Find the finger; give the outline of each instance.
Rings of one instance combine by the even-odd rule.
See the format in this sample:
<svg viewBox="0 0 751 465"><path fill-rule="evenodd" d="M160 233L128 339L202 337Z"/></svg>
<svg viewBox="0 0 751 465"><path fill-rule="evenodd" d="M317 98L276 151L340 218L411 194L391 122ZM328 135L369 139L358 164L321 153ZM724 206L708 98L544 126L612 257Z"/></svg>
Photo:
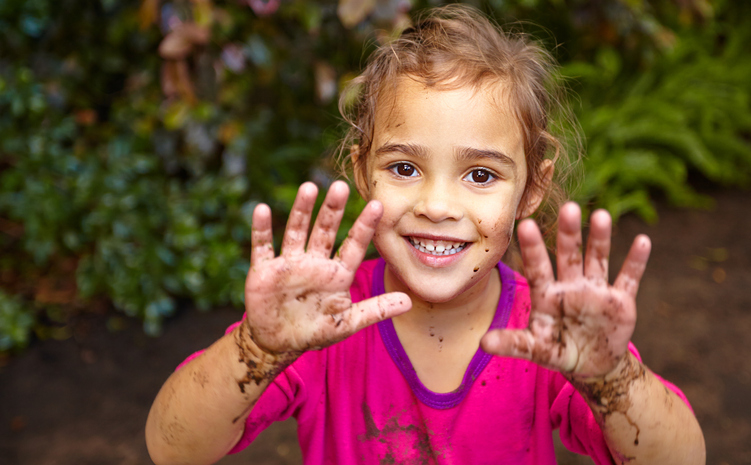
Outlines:
<svg viewBox="0 0 751 465"><path fill-rule="evenodd" d="M350 309L343 313L340 325L340 330L349 335L353 334L362 329L377 322L397 316L411 309L412 305L410 298L405 293L395 292L391 292L356 303Z"/></svg>
<svg viewBox="0 0 751 465"><path fill-rule="evenodd" d="M525 275L532 289L541 289L550 282L554 281L554 277L552 267L545 243L539 229L533 220L528 219L521 222L517 228L517 232L524 268Z"/></svg>
<svg viewBox="0 0 751 465"><path fill-rule="evenodd" d="M593 279L608 282L608 270L609 256L611 244L611 237L612 221L610 215L604 210L597 210L592 215L590 219L590 227L585 258L584 269L585 277Z"/></svg>
<svg viewBox="0 0 751 465"><path fill-rule="evenodd" d="M308 252L325 257L330 257L336 239L336 235L343 215L349 193L349 188L345 182L341 181L336 181L331 186L325 198L322 206L319 212L308 243Z"/></svg>
<svg viewBox="0 0 751 465"><path fill-rule="evenodd" d="M582 258L581 211L578 205L573 202L568 202L561 207L559 218L559 226L557 238L557 259L558 281L571 281L579 278L583 275L582 264Z"/></svg>
<svg viewBox="0 0 751 465"><path fill-rule="evenodd" d="M350 230L347 237L340 248L337 259L340 260L347 269L353 271L357 269L364 257L368 246L374 234L376 226L383 213L383 207L381 203L377 201L371 201L366 206L361 213Z"/></svg>
<svg viewBox="0 0 751 465"><path fill-rule="evenodd" d="M572 371L576 367L578 356L577 349L562 348L543 342L528 329L495 329L485 334L481 340L481 347L485 352L496 355L528 360L548 368L566 372Z"/></svg>
<svg viewBox="0 0 751 465"><path fill-rule="evenodd" d="M481 348L486 352L493 355L518 358L532 361L535 344L535 338L528 329L518 330L497 329L490 331L483 336L481 340Z"/></svg>
<svg viewBox="0 0 751 465"><path fill-rule="evenodd" d="M317 195L317 187L312 182L306 182L300 186L297 194L290 214L282 243L281 251L282 255L297 252L304 252L311 216Z"/></svg>
<svg viewBox="0 0 751 465"><path fill-rule="evenodd" d="M615 288L626 292L635 298L638 291L639 284L647 264L651 248L651 242L648 236L644 235L640 235L635 238L620 272L615 281L614 286Z"/></svg>
<svg viewBox="0 0 751 465"><path fill-rule="evenodd" d="M264 204L258 204L254 210L252 220L251 245L251 257L250 261L251 267L258 263L274 258L271 212L270 208Z"/></svg>

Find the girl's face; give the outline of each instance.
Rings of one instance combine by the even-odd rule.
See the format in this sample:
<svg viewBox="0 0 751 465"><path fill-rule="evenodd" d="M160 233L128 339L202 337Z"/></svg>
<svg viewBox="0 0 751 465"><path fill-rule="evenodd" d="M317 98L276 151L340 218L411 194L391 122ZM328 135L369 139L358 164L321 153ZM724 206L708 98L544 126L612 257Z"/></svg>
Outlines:
<svg viewBox="0 0 751 465"><path fill-rule="evenodd" d="M519 125L499 101L498 85L484 86L481 90L465 87L454 90L435 90L403 77L394 93L376 111L374 138L371 151L367 156L365 176L357 176L358 188L368 199L380 200L385 210L372 241L387 264L386 281L389 290L400 290L428 302L448 302L461 296L475 286L486 284L492 270L506 250L511 239L515 220L531 214L540 202L536 198L521 204L527 177L522 135Z"/></svg>

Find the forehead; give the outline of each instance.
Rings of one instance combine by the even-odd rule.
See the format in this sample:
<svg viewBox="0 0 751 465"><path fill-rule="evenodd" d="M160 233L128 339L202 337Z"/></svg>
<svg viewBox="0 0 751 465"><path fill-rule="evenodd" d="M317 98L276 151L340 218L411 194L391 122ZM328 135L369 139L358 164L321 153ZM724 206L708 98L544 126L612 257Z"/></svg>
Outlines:
<svg viewBox="0 0 751 465"><path fill-rule="evenodd" d="M443 148L471 147L477 149L496 150L507 154L519 162L524 162L524 153L521 127L510 106L508 86L502 82L496 81L477 86L448 84L439 86L429 86L408 77L402 77L394 84L383 90L376 106L372 151L376 151L382 145L392 143L412 143L439 150Z"/></svg>

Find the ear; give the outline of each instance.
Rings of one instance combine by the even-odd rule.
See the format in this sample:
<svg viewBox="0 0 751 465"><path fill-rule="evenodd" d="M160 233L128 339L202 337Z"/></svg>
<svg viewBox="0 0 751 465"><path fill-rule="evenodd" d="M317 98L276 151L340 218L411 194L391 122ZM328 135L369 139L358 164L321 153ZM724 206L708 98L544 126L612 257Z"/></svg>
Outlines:
<svg viewBox="0 0 751 465"><path fill-rule="evenodd" d="M524 193L518 209L516 219L519 220L531 216L537 210L551 185L554 172L554 165L553 161L549 159L544 159L539 168L541 175L541 186L531 186L528 191Z"/></svg>
<svg viewBox="0 0 751 465"><path fill-rule="evenodd" d="M369 200L369 183L367 177L367 167L364 166L365 160L360 154L359 145L356 144L351 146L350 152L350 156L354 173L354 180L356 189L363 199Z"/></svg>

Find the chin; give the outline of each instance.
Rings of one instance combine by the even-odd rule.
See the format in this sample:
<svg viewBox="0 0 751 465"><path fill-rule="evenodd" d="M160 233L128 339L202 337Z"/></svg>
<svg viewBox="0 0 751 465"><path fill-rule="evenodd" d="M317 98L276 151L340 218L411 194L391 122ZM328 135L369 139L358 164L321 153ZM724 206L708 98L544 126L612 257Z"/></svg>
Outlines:
<svg viewBox="0 0 751 465"><path fill-rule="evenodd" d="M407 293L424 302L439 304L449 302L462 296L476 284L482 278L479 276L471 278L469 282L463 283L465 286L458 286L457 281L461 278L448 276L443 278L433 279L409 279L390 267L390 272L400 288L395 290L399 290Z"/></svg>

